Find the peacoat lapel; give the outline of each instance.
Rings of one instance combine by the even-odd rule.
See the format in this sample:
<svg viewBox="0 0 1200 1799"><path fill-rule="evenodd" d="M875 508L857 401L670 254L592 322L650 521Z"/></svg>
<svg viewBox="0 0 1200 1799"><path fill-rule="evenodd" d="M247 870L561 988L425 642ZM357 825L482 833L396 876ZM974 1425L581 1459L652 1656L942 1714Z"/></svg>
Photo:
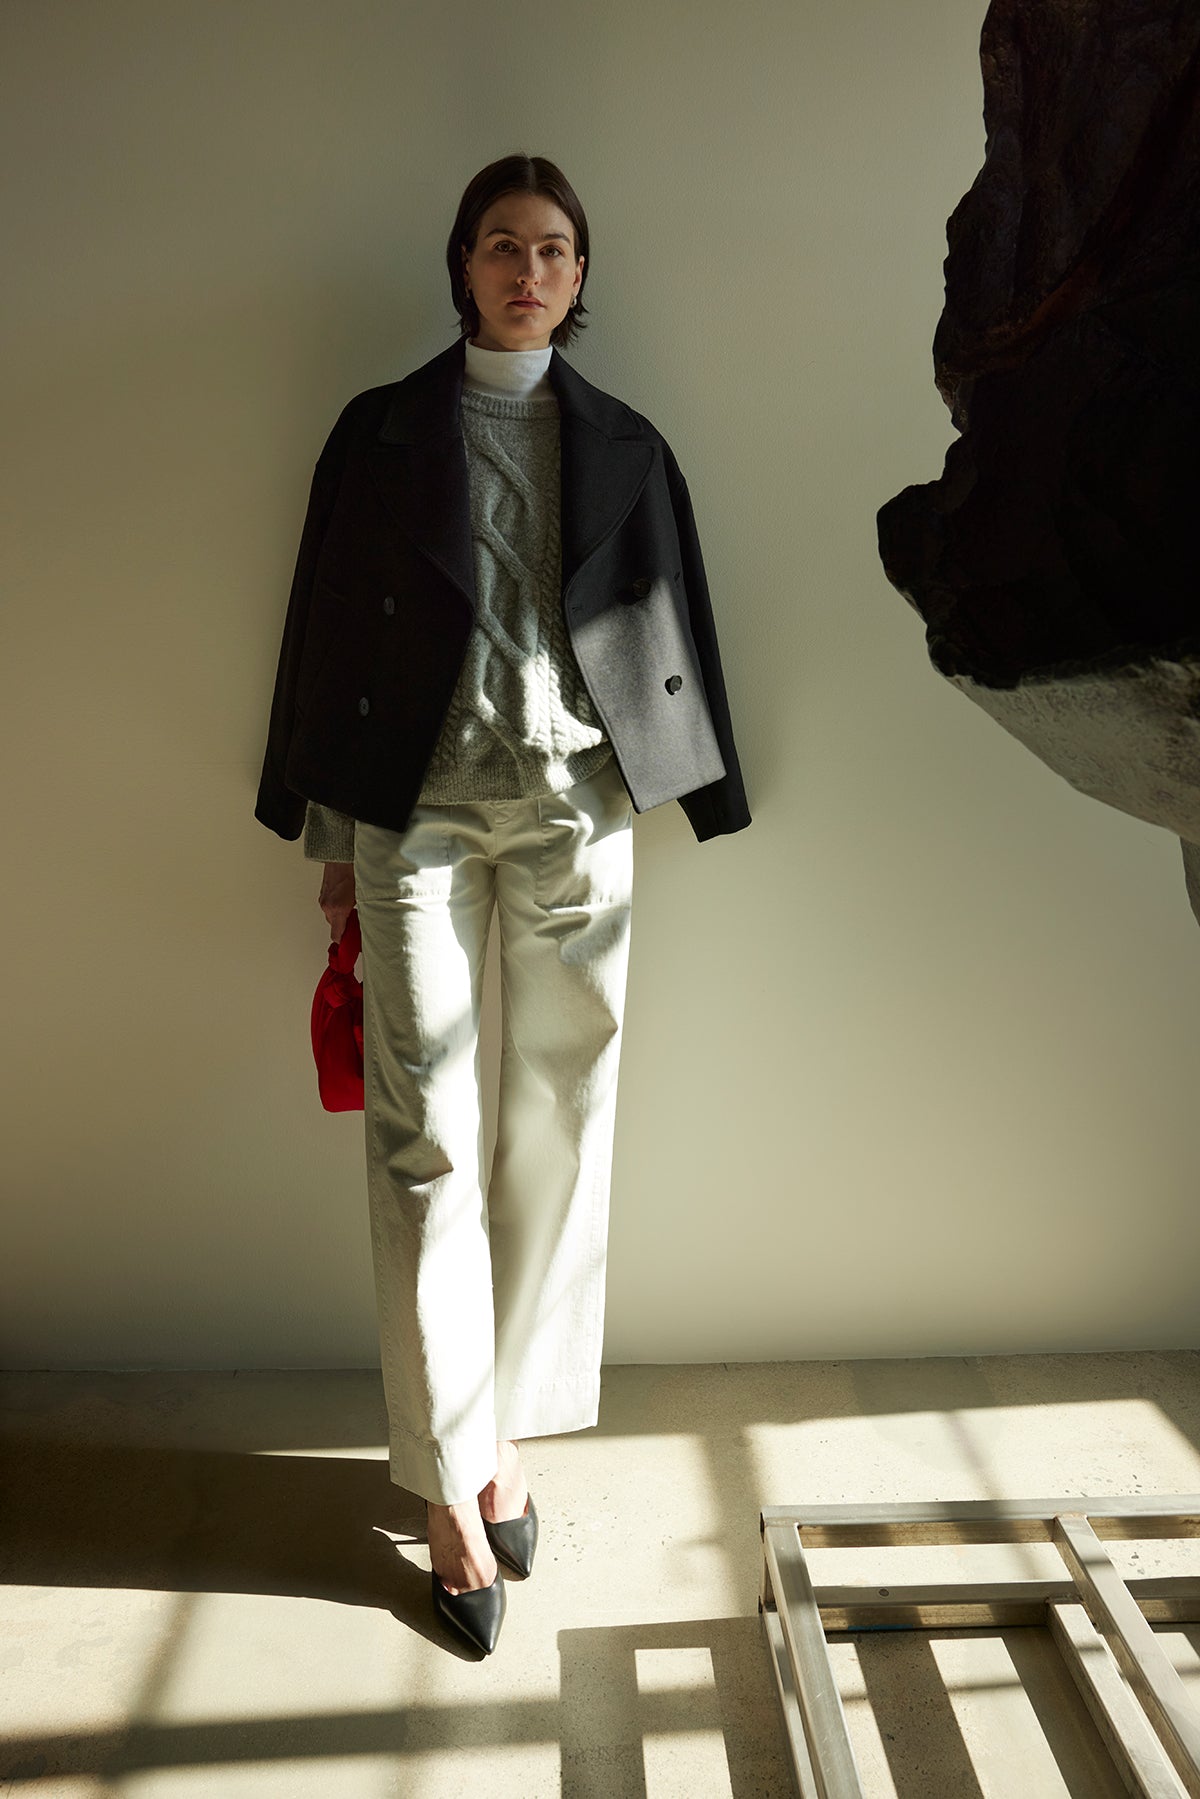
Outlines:
<svg viewBox="0 0 1200 1799"><path fill-rule="evenodd" d="M367 451L368 466L384 501L404 531L474 605L475 595L467 461L461 422L461 400L465 367L465 337L397 384L376 438ZM636 414L588 382L554 349L548 373L560 406L562 584L564 591L592 555L633 508L653 464L653 446Z"/></svg>
<svg viewBox="0 0 1200 1799"><path fill-rule="evenodd" d="M654 449L639 418L625 406L587 381L554 349L548 373L560 405L562 578L563 593L593 554L630 513L640 494L654 460Z"/></svg>
<svg viewBox="0 0 1200 1799"><path fill-rule="evenodd" d="M473 609L475 598L467 461L459 417L466 351L459 342L397 383L374 444L367 449L367 462L383 500L403 530L464 594Z"/></svg>

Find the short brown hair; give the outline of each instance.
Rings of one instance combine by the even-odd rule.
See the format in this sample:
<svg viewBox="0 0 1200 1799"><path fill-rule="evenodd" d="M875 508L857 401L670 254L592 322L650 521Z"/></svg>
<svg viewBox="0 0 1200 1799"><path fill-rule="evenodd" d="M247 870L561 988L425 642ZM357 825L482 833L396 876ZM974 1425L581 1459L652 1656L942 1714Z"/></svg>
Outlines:
<svg viewBox="0 0 1200 1799"><path fill-rule="evenodd" d="M590 266L588 225L581 203L561 170L546 158L515 154L495 161L478 172L465 188L447 245L447 259L454 305L459 315L461 335L472 337L480 330L480 316L474 300L467 292L462 264L462 250L473 251L482 217L495 200L510 192L540 193L553 201L570 219L575 239L575 257L585 257L580 289L574 305L550 335L552 344L564 349L584 326L583 290Z"/></svg>

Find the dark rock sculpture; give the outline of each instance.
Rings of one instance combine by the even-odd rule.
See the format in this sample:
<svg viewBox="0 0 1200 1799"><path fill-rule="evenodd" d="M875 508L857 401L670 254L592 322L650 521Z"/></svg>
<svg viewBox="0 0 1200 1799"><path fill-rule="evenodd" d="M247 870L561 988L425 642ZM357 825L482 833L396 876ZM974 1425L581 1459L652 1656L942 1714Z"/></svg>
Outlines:
<svg viewBox="0 0 1200 1799"><path fill-rule="evenodd" d="M934 338L935 377L959 432L939 481L908 488L879 512L880 552L888 577L925 619L930 656L937 669L1078 789L1181 836L1190 897L1200 919L1200 8L1196 0L991 0L981 35L987 141L984 167L949 221L945 308Z"/></svg>

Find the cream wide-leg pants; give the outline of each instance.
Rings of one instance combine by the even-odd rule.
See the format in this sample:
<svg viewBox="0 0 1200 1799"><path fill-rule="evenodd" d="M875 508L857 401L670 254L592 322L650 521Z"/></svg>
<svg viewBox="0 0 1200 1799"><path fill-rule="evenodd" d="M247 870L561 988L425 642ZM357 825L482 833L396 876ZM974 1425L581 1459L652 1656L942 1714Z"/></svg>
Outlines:
<svg viewBox="0 0 1200 1799"><path fill-rule="evenodd" d="M451 1505L473 1497L496 1473L496 1441L565 1432L593 1425L598 1416L610 1175L632 891L632 808L614 761L560 795L512 802L418 806L404 834L358 822L355 837L355 895L363 936L365 1123L369 1202L392 1481L430 1500ZM479 1066L479 1017L485 950L493 907L498 910L503 1019L497 1135L490 1181L484 1195Z"/></svg>

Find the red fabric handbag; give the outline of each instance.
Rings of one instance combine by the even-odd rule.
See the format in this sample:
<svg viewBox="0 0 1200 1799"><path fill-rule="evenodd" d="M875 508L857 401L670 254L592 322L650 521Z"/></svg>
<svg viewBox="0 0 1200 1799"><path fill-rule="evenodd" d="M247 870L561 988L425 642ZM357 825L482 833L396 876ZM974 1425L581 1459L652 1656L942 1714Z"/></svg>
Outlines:
<svg viewBox="0 0 1200 1799"><path fill-rule="evenodd" d="M363 1010L363 985L353 974L361 949L361 932L356 908L350 911L341 940L328 946L328 966L318 982L311 1010L311 1032L321 1103L328 1112L364 1109Z"/></svg>

